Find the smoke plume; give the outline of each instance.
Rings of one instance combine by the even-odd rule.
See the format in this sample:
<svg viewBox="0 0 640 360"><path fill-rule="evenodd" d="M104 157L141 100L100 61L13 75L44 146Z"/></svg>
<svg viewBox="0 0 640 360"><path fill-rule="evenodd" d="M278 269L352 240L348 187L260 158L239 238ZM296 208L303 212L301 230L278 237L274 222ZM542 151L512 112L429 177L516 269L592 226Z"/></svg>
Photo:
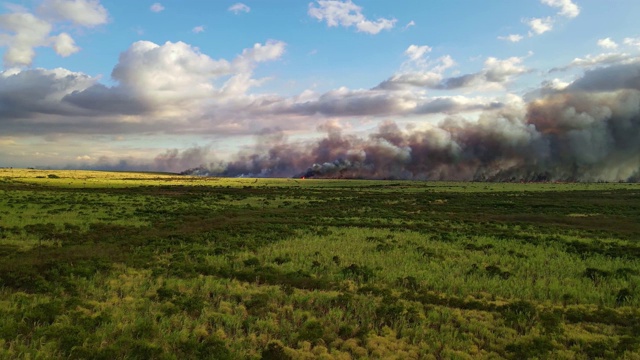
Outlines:
<svg viewBox="0 0 640 360"><path fill-rule="evenodd" d="M640 62L591 70L563 90L556 90L523 106L515 106L486 111L475 121L452 117L426 130L404 131L392 122L385 123L374 133L365 138L344 134L337 127L325 126L326 137L310 142L289 142L277 130L261 134L254 150L238 154L233 161L208 167L204 166L184 172L190 174L221 176L344 178L443 180L532 181L637 181L640 173Z"/></svg>

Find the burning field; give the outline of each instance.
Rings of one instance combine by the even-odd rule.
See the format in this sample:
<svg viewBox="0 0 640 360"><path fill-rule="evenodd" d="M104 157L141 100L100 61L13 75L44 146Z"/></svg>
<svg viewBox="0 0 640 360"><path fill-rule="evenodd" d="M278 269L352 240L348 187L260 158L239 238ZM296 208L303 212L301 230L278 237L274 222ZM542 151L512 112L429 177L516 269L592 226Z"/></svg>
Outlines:
<svg viewBox="0 0 640 360"><path fill-rule="evenodd" d="M638 181L640 174L640 64L636 62L592 70L562 89L543 87L524 96L529 102L520 101L496 106L481 113L477 119L470 120L452 115L436 125L418 130L405 130L393 122L386 122L366 138L345 134L340 128L328 125L321 128L327 135L317 140L302 142L291 142L279 131L264 131L253 149L238 153L232 161L213 163L185 171L184 174L239 177L284 177L443 180L510 181Z"/></svg>

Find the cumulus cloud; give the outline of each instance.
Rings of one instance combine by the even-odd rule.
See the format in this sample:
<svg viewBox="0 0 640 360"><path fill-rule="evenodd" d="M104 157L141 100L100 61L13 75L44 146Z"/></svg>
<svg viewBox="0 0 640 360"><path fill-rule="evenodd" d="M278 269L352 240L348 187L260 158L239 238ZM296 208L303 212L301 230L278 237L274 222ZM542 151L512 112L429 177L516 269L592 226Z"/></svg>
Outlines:
<svg viewBox="0 0 640 360"><path fill-rule="evenodd" d="M569 92L581 91L596 92L609 92L621 90L633 90L640 91L640 58L635 58L633 62L594 69L587 71L584 76L578 79L565 88Z"/></svg>
<svg viewBox="0 0 640 360"><path fill-rule="evenodd" d="M92 27L104 24L108 22L108 11L101 5L99 0L45 0L39 8L39 13L43 14L44 18L49 18L60 21L69 21L77 25L87 27Z"/></svg>
<svg viewBox="0 0 640 360"><path fill-rule="evenodd" d="M442 81L444 71L452 67L457 63L448 55L443 56L433 61L426 56L433 49L426 45L419 46L417 45L410 45L403 54L408 58L402 65L400 71L378 85L375 89L382 90L405 90L409 88L416 87L437 88L438 84Z"/></svg>
<svg viewBox="0 0 640 360"><path fill-rule="evenodd" d="M155 3L151 5L150 8L151 11L157 13L161 12L166 9L165 8L162 4L158 3Z"/></svg>
<svg viewBox="0 0 640 360"><path fill-rule="evenodd" d="M522 64L524 57L511 57L503 60L492 57L488 57L484 64L485 66L483 71L485 79L489 82L503 83L509 81L511 77L529 72L529 70Z"/></svg>
<svg viewBox="0 0 640 360"><path fill-rule="evenodd" d="M274 104L273 110L274 114L280 114L310 116L320 116L332 118L351 117L370 117L405 116L431 114L455 114L480 110L498 109L504 105L504 100L480 97L454 96L441 96L433 97L407 90L399 90L389 91L385 89L350 89L342 87L319 95L310 94L298 99L287 99Z"/></svg>
<svg viewBox="0 0 640 360"><path fill-rule="evenodd" d="M98 0L45 0L37 10L37 15L21 7L11 7L12 12L0 15L0 45L7 48L3 58L6 66L30 66L35 56L35 49L39 47L52 47L57 54L63 56L68 56L79 51L72 36L65 32L55 35L51 34L55 25L61 22L70 24L76 27L94 27L106 23L108 19L108 13Z"/></svg>
<svg viewBox="0 0 640 360"><path fill-rule="evenodd" d="M396 114L400 115L405 114L415 109L417 105L417 99L415 95L409 92L391 92L371 90L352 90L345 87L342 87L323 94L316 99L294 104L287 108L285 112L307 115L311 115L320 114L326 116L376 116Z"/></svg>
<svg viewBox="0 0 640 360"><path fill-rule="evenodd" d="M194 33L197 34L201 33L205 31L205 27L203 26L197 26L192 29L193 34Z"/></svg>
<svg viewBox="0 0 640 360"><path fill-rule="evenodd" d="M405 89L408 87L424 87L432 89L447 90L476 87L480 87L491 84L501 86L509 82L516 76L530 72L531 71L522 64L524 57L513 57L505 59L498 59L494 57L490 57L485 60L483 69L479 72L452 77L444 77L442 72L455 64L451 58L447 56L440 59L440 64L427 71L417 71L400 73L393 76L378 85L375 89Z"/></svg>
<svg viewBox="0 0 640 360"><path fill-rule="evenodd" d="M498 39L501 40L512 42L518 42L522 40L523 38L523 36L518 34L511 34L507 36L499 36Z"/></svg>
<svg viewBox="0 0 640 360"><path fill-rule="evenodd" d="M409 61L411 61L415 62L423 58L424 55L432 51L432 48L426 45L420 46L415 45L411 45L406 49L404 54L409 58Z"/></svg>
<svg viewBox="0 0 640 360"><path fill-rule="evenodd" d="M570 83L557 78L550 80L546 80L541 83L540 87L526 93L522 98L526 101L531 101L560 93L561 91L566 89L570 84Z"/></svg>
<svg viewBox="0 0 640 360"><path fill-rule="evenodd" d="M550 16L545 18L535 18L524 21L530 28L529 36L540 35L549 31L553 30L553 20Z"/></svg>
<svg viewBox="0 0 640 360"><path fill-rule="evenodd" d="M0 29L2 32L0 35L0 45L7 47L3 58L6 65L30 65L35 55L35 48L49 45L49 35L52 29L52 25L48 22L38 18L32 14L28 13L12 13L8 14L0 14Z"/></svg>
<svg viewBox="0 0 640 360"><path fill-rule="evenodd" d="M61 56L66 57L71 55L81 50L76 45L74 40L71 36L66 33L62 33L52 38L54 51Z"/></svg>
<svg viewBox="0 0 640 360"><path fill-rule="evenodd" d="M48 70L44 69L32 69L30 70L7 70L0 73L0 123L4 133L12 133L17 134L24 133L31 134L63 132L69 131L74 132L74 128L78 125L75 119L90 115L90 113L64 101L65 96L76 91L82 91L96 84L97 80L84 74L61 69ZM106 124L100 124L99 120L82 118L82 128L108 128Z"/></svg>
<svg viewBox="0 0 640 360"><path fill-rule="evenodd" d="M443 78L443 74L433 71L425 71L421 72L415 71L417 72L408 72L396 74L379 84L375 89L396 90L406 89L412 87L438 88Z"/></svg>
<svg viewBox="0 0 640 360"><path fill-rule="evenodd" d="M169 131L199 133L203 131L246 132L250 127L248 122L239 125L243 116L251 111L265 111L268 95L248 95L248 90L263 83L266 79L253 79L253 70L259 63L276 60L284 53L285 43L272 40L246 49L233 60L213 59L188 44L167 42L161 45L146 41L136 42L123 52L110 75L116 84L110 87L100 83L97 79L84 74L61 69L48 70L42 69L4 71L0 77L0 121L5 132L49 131L56 126L59 132L79 133L103 131L107 133L120 132L156 131L162 129Z"/></svg>
<svg viewBox="0 0 640 360"><path fill-rule="evenodd" d="M392 29L395 25L397 19L392 19L380 18L374 21L368 20L362 12L362 8L354 3L350 0L340 1L342 0L316 0L316 3L309 3L308 15L320 21L325 21L329 27L335 27L339 26L346 27L355 27L358 32L364 32L370 34L378 34L380 31Z"/></svg>
<svg viewBox="0 0 640 360"><path fill-rule="evenodd" d="M228 11L230 11L236 14L238 14L242 12L249 13L251 9L250 8L250 7L242 3L236 3L228 8Z"/></svg>
<svg viewBox="0 0 640 360"><path fill-rule="evenodd" d="M588 55L583 58L575 58L572 62L565 66L561 67L552 68L549 72L565 71L574 68L590 68L598 66L607 65L618 63L621 63L629 61L634 61L634 58L628 54L624 53L603 53L596 55Z"/></svg>
<svg viewBox="0 0 640 360"><path fill-rule="evenodd" d="M569 18L573 18L577 17L580 13L580 8L571 0L541 0L542 3L549 6L559 8L560 10L558 14L565 17Z"/></svg>
<svg viewBox="0 0 640 360"><path fill-rule="evenodd" d="M530 29L527 36L531 37L543 34L553 30L554 23L558 18L560 16L572 19L578 16L580 12L580 8L571 0L541 0L542 4L557 8L559 8L558 16L550 17L525 19L523 21ZM511 35L506 37L499 37L499 39L515 42L522 40L522 37L518 35Z"/></svg>
<svg viewBox="0 0 640 360"><path fill-rule="evenodd" d="M628 46L639 47L640 47L640 38L625 38L623 41L624 44Z"/></svg>
<svg viewBox="0 0 640 360"><path fill-rule="evenodd" d="M167 110L177 106L187 106L193 102L216 94L212 79L233 73L230 62L223 60L214 60L186 43L180 42L174 43L170 42L160 45L146 41L140 41L133 44L120 55L119 62L114 68L111 75L118 85L110 88L98 84L81 92L72 93L66 97L67 101L77 106L100 111L146 111L150 109ZM112 108L114 101L123 101L123 106Z"/></svg>
<svg viewBox="0 0 640 360"><path fill-rule="evenodd" d="M616 49L618 46L618 44L610 38L608 36L607 38L601 39L600 38L597 42L597 45L605 49Z"/></svg>
<svg viewBox="0 0 640 360"><path fill-rule="evenodd" d="M269 40L264 44L257 43L250 49L245 49L242 53L243 57L248 58L254 61L259 62L269 61L274 60L280 58L284 54L286 43L279 41L273 40Z"/></svg>

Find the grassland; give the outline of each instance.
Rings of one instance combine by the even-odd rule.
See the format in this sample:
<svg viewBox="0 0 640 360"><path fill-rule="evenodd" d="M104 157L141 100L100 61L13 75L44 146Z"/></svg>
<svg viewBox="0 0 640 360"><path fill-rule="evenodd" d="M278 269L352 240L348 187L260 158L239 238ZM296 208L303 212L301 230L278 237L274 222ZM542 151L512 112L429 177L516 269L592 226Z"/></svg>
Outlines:
<svg viewBox="0 0 640 360"><path fill-rule="evenodd" d="M0 169L0 358L13 359L526 359L640 359L640 184L520 184L274 179L230 179L179 177L168 174L150 174Z"/></svg>

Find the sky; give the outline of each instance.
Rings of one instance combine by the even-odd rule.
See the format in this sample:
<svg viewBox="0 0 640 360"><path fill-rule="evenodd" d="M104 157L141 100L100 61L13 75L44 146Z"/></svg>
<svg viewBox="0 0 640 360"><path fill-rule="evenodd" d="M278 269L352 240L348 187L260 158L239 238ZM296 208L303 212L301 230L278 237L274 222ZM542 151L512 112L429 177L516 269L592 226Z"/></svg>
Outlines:
<svg viewBox="0 0 640 360"><path fill-rule="evenodd" d="M542 100L588 91L590 104L619 91L640 91L640 86L585 86L611 73L636 81L640 51L639 2L635 0L449 0L313 0L247 0L243 2L220 0L135 0L25 0L0 3L0 47L3 63L0 78L0 166L170 171L177 172L195 167L224 168L217 172L232 175L289 176L310 167L347 160L372 140L409 151L408 156L417 158L417 148L407 139L421 132L445 132L458 153L454 157L459 164L462 154L472 152L458 135L491 120L508 118L539 136L550 134L531 115ZM615 176L602 176L605 158L572 160L572 166L587 166L592 179L623 180L636 173L637 149L624 148L626 169ZM319 149L321 142L336 134L355 138L343 152L311 156L304 148ZM297 154L299 160L273 159L274 146ZM437 175L406 174L401 177L460 178L450 169ZM405 137L402 145L380 135L391 127ZM610 125L610 116L588 128L594 131ZM617 160L622 140L616 138L610 155ZM574 154L595 144L582 142L570 149ZM618 96L608 112L616 115ZM273 171L269 167L286 167L287 171ZM503 155L490 161L507 162ZM369 161L366 154L359 157L361 163ZM231 165L244 170L227 171ZM544 151L568 151L555 147ZM630 120L635 129L637 117ZM438 139L425 137L432 144Z"/></svg>

